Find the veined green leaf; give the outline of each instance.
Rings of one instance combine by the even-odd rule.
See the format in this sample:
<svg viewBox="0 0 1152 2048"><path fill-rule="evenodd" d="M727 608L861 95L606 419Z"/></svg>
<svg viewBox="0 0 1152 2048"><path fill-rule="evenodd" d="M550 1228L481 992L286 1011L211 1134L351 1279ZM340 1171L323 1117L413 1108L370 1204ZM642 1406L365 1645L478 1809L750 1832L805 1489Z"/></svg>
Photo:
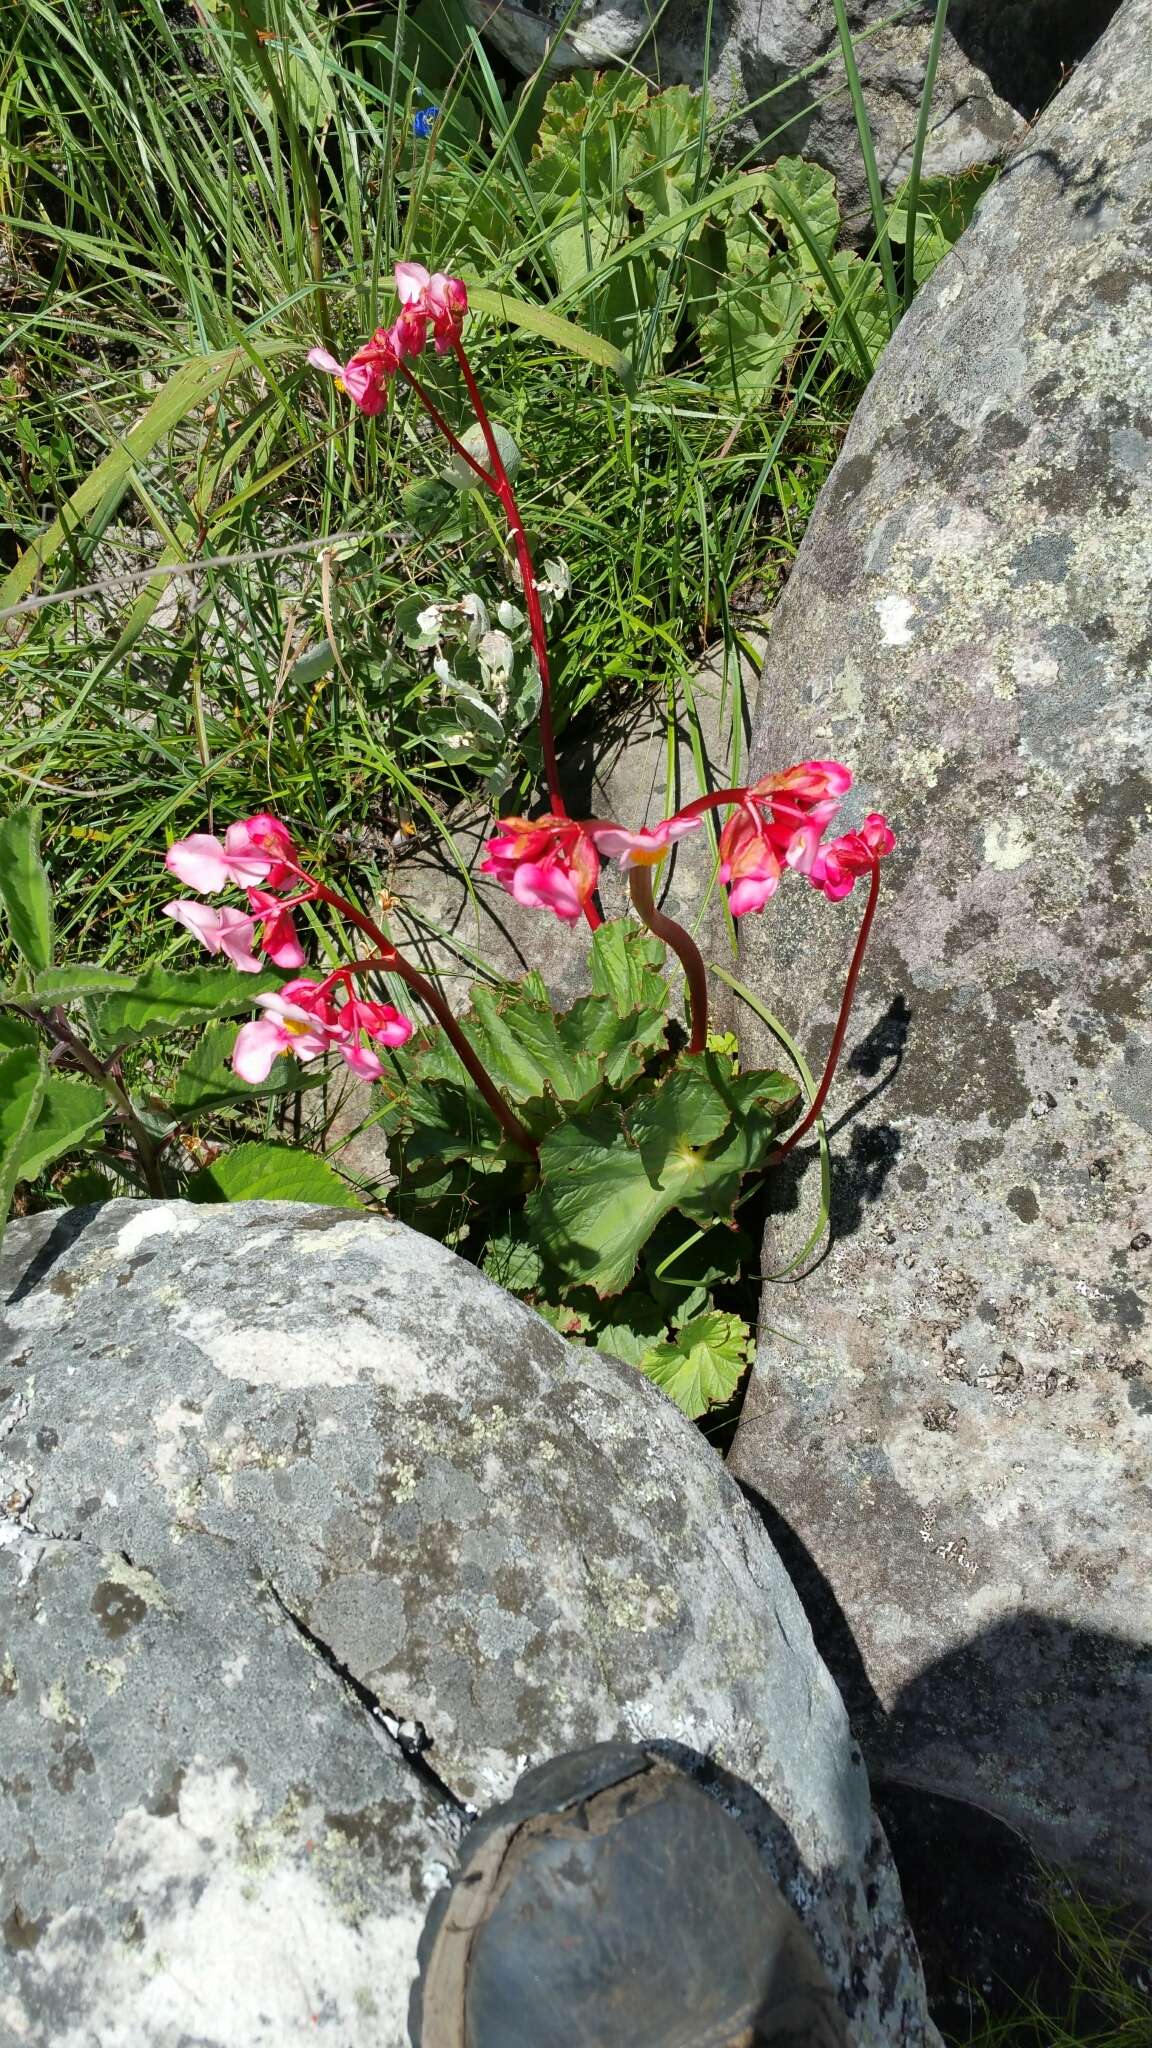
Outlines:
<svg viewBox="0 0 1152 2048"><path fill-rule="evenodd" d="M35 1125L43 1098L48 1072L45 1053L39 1046L20 1046L0 1059L0 1235L3 1228L19 1174L22 1152Z"/></svg>
<svg viewBox="0 0 1152 2048"><path fill-rule="evenodd" d="M39 844L41 815L38 809L24 807L13 811L0 822L0 895L6 911L12 938L23 958L37 971L49 968L52 956L53 936L51 895L47 877L40 859Z"/></svg>
<svg viewBox="0 0 1152 2048"><path fill-rule="evenodd" d="M671 1338L648 1349L639 1362L641 1370L668 1394L689 1419L696 1419L712 1407L731 1399L751 1358L753 1347L750 1328L739 1316L711 1310L685 1323Z"/></svg>
<svg viewBox="0 0 1152 2048"><path fill-rule="evenodd" d="M97 1049L109 1053L118 1046L243 1013L255 1007L255 995L281 986L283 977L275 973L247 974L212 966L180 972L153 965L128 990L98 999L91 1007Z"/></svg>
<svg viewBox="0 0 1152 2048"><path fill-rule="evenodd" d="M27 988L14 986L0 990L0 1004L13 1003L42 1010L64 1005L76 1000L131 990L134 985L134 977L101 968L80 966L49 968L37 974Z"/></svg>
<svg viewBox="0 0 1152 2048"><path fill-rule="evenodd" d="M185 1187L187 1199L204 1204L247 1200L288 1201L361 1209L364 1204L324 1159L285 1145L255 1143L238 1146L195 1174Z"/></svg>
<svg viewBox="0 0 1152 2048"><path fill-rule="evenodd" d="M103 1089L88 1083L48 1074L38 1114L20 1149L17 1180L31 1180L57 1159L81 1146L102 1129L110 1113L110 1105Z"/></svg>
<svg viewBox="0 0 1152 2048"><path fill-rule="evenodd" d="M641 1250L662 1218L674 1209L701 1223L730 1214L744 1174L764 1161L776 1124L796 1102L797 1088L782 1074L752 1074L733 1079L726 1062L708 1053L686 1057L664 1083L632 1105L612 1104L571 1119L549 1134L540 1146L541 1185L527 1200L531 1234L547 1258L574 1282L590 1285L603 1295L619 1293L629 1284Z"/></svg>

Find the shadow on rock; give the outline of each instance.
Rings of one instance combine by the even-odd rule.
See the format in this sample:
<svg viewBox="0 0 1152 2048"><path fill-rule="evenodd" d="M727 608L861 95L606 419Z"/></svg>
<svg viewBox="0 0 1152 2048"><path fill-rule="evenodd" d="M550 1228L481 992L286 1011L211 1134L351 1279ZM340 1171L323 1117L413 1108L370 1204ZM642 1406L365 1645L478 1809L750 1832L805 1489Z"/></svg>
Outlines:
<svg viewBox="0 0 1152 2048"><path fill-rule="evenodd" d="M1060 1622L1026 1609L1000 1620L924 1668L885 1709L832 1584L789 1521L754 1488L740 1482L798 1592L821 1656L836 1680L872 1778L875 1801L889 1837L924 1966L934 2018L948 2031L962 2033L975 2010L969 1985L995 2017L1008 2012L1018 1996L1032 1990L1046 2010L1060 2011L1069 1987L1055 1928L1045 1906L1046 1813L1063 1828L1083 1810L1086 1855L1099 1867L1107 1854L1089 1815L1099 1813L1104 1785L1114 1802L1143 1800L1152 1650L1134 1641ZM943 1793L960 1754L975 1759L989 1794L987 1807ZM1114 1886L1104 1904L1123 1902L1130 1890L1117 1860ZM1030 1759L1028 1782L1022 1782L1021 1757Z"/></svg>

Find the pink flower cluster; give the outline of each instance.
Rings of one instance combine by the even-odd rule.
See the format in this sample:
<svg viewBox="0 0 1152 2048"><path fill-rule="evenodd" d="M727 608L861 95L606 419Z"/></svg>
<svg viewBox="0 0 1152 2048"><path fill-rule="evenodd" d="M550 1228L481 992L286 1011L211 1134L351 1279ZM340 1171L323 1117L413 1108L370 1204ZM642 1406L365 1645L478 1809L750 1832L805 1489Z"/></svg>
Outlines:
<svg viewBox="0 0 1152 2048"><path fill-rule="evenodd" d="M737 792L726 792L726 800L736 802L720 837L720 880L727 888L733 917L764 909L787 868L801 873L831 901L846 896L877 859L893 850L895 838L882 814L870 813L861 829L824 844L823 838L852 782L851 771L835 761L806 761ZM568 924L576 924L597 885L601 855L616 859L624 869L659 865L677 839L699 828L703 811L725 798L703 800L656 826L632 833L613 823L592 820L585 825L549 813L531 820L515 816L501 820L498 833L490 839L481 872L492 874L519 903L548 909Z"/></svg>
<svg viewBox="0 0 1152 2048"><path fill-rule="evenodd" d="M405 360L423 353L431 327L436 352L445 353L458 339L469 301L463 280L440 273L431 274L420 264L400 261L394 269L401 310L391 328L378 328L371 338L342 365L325 347L312 348L307 359L311 365L335 377L361 412L371 417L385 410L389 382Z"/></svg>
<svg viewBox="0 0 1152 2048"><path fill-rule="evenodd" d="M830 900L839 900L850 892L859 876L869 872L874 860L892 851L896 841L882 814L870 813L862 830L823 844L823 836L852 783L851 771L835 761L808 761L761 780L747 789L724 826L720 841L720 879L729 889L729 905L734 917L763 909L775 892L786 868L803 875Z"/></svg>
<svg viewBox="0 0 1152 2048"><path fill-rule="evenodd" d="M532 821L515 815L501 820L499 831L487 842L487 855L479 871L493 875L515 900L525 905L549 909L565 923L575 926L596 889L601 864L592 836L577 822L548 813Z"/></svg>
<svg viewBox="0 0 1152 2048"><path fill-rule="evenodd" d="M368 1038L390 1049L404 1045L413 1034L414 1024L390 1004L367 1001L348 993L342 1005L336 1006L332 981L321 983L305 978L285 983L280 991L258 995L255 999L265 1014L240 1028L232 1054L232 1067L241 1078L253 1084L265 1081L277 1056L288 1053L305 1063L334 1050L360 1079L372 1082L383 1072L383 1062L361 1039Z"/></svg>
<svg viewBox="0 0 1152 2048"><path fill-rule="evenodd" d="M163 906L164 913L185 927L213 954L224 954L241 972L262 972L257 945L277 967L292 968L303 965L305 957L298 940L290 906L256 884L277 888L289 884L298 870L296 852L286 827L271 815L262 812L228 827L223 840L199 832L171 845L164 864L181 882L202 893L213 893L232 883L245 891L249 905L248 915L226 906L217 909L195 901L175 900Z"/></svg>
<svg viewBox="0 0 1152 2048"><path fill-rule="evenodd" d="M167 869L192 888L208 894L233 884L246 892L249 908L247 915L227 906L216 908L194 900L175 900L163 906L165 913L199 939L211 954L222 954L243 972L262 972L260 951L279 968L300 968L304 961L291 910L317 893L300 869L299 859L287 828L271 814L260 813L227 827L223 840L209 834L195 833L169 847L165 860ZM255 997L265 1015L240 1028L232 1055L233 1068L246 1082L263 1082L278 1054L289 1053L306 1062L334 1050L361 1079L375 1080L383 1065L363 1039L391 1048L408 1042L414 1024L389 1004L363 1000L352 993L352 971L345 968L321 984L305 978L287 982L281 990ZM271 891L295 884L302 885L302 894L288 902ZM346 999L337 1006L336 987L347 983Z"/></svg>

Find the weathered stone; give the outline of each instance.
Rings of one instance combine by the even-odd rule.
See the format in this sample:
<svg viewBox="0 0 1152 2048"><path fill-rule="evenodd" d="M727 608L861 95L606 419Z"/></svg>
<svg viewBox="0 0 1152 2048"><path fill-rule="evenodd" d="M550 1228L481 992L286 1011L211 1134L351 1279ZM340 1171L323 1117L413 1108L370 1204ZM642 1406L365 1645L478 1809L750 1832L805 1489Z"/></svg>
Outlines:
<svg viewBox="0 0 1152 2048"><path fill-rule="evenodd" d="M857 1749L784 1570L719 1461L651 1384L617 1362L568 1347L543 1321L437 1244L386 1220L277 1204L121 1203L13 1225L4 1246L3 1561L32 1610L11 1654L23 1704L2 1700L28 1758L6 1790L38 1855L51 1845L51 1874L32 1861L14 1871L4 1991L27 2040L58 2043L25 1944L38 1921L37 1957L64 1943L72 1976L125 1987L122 2041L239 2043L240 2033L201 2025L201 1981L167 1972L166 2034L147 2003L156 1947L198 1956L192 1933L156 1931L151 1916L188 1917L168 1883L149 1820L115 1833L123 1811L146 1806L168 1766L189 1772L186 1856L175 1885L209 1881L240 1888L232 1867L281 1829L286 1908L267 1896L259 1972L301 1968L300 2009L347 2014L378 1935L370 1929L337 1954L340 1820L313 1830L311 1813L363 1814L362 1749L379 1712L427 1731L427 1763L449 1800L486 1805L509 1793L523 1766L598 1740L644 1738L680 1744L747 1782L776 1814L762 1853L833 1970L858 2048L929 2041L918 1965ZM373 1915L406 1862L413 1881L396 1933L387 2000L407 1968L411 1914L438 1802L401 1796L391 1750L376 1764L383 1815ZM120 1921L96 1934L88 1966L70 1929L91 1906L109 1856L116 1914L144 1922L142 1959L110 1964ZM52 1770L71 1769L69 1743L92 1754L91 1788L76 1812L67 1867ZM296 1904L305 1897L307 1839L337 1875L316 1875L321 1949L311 1956ZM340 1689L303 1652L316 1644L356 1699L332 1756ZM370 2039L387 2048L403 2039L376 2014ZM341 1983L322 1982L331 1955Z"/></svg>
<svg viewBox="0 0 1152 2048"><path fill-rule="evenodd" d="M774 153L804 154L835 172L845 210L854 215L867 201L853 109L844 78L831 0L737 0L717 13L685 0L655 10L644 0L533 0L465 0L470 18L522 72L532 73L547 59L554 74L629 63L662 84L703 85L707 62L710 108L723 119L723 146L730 151L770 139ZM943 38L924 162L928 176L951 176L1001 159L1116 11L1114 0L955 0ZM922 4L893 23L887 0L864 0L849 11L881 178L890 191L907 175L925 74L934 8Z"/></svg>
<svg viewBox="0 0 1152 2048"><path fill-rule="evenodd" d="M1152 1353L1148 1352L1149 1190L1152 1185L1152 1026L1149 1020L1152 458L1152 3L1130 0L913 307L878 369L816 511L777 618L758 716L758 761L837 755L858 768L857 808L886 808L899 835L831 1115L849 1117L835 1144L832 1250L801 1285L766 1292L760 1357L733 1464L795 1529L831 1593L816 1606L855 1634L865 1670L862 1728L879 1771L992 1808L1048 1853L1113 1887L1152 1890L1152 1815L1145 1795L1152 1710ZM743 928L744 976L810 1045L827 1044L857 917L857 901L830 907L797 884ZM764 1262L773 1271L802 1244L817 1196L812 1171L785 1179Z"/></svg>
<svg viewBox="0 0 1152 2048"><path fill-rule="evenodd" d="M345 2048L402 2048L407 1994L425 1911L453 1858L458 1816L417 1778L383 1728L299 1635L266 1584L228 1543L192 1543L168 1554L159 1573L87 1538L90 1503L76 1501L70 1538L56 1541L0 1520L0 2041L44 2048L136 2048L194 2040L211 2048L272 2048L324 2038Z"/></svg>

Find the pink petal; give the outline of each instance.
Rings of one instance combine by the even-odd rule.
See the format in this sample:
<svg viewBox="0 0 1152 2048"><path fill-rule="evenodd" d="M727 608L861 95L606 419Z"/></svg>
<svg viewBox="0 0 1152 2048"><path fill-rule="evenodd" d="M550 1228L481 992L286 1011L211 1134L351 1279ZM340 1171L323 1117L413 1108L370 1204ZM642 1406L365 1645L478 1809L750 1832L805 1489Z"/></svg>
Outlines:
<svg viewBox="0 0 1152 2048"><path fill-rule="evenodd" d="M775 893L779 878L776 874L741 878L729 890L729 907L733 916L737 917L763 909L765 905Z"/></svg>
<svg viewBox="0 0 1152 2048"><path fill-rule="evenodd" d="M233 1050L231 1063L238 1076L253 1085L266 1079L278 1054L288 1049L290 1041L279 1025L270 1019L256 1019L243 1026L238 1033Z"/></svg>
<svg viewBox="0 0 1152 2048"><path fill-rule="evenodd" d="M221 843L214 835L194 834L172 844L165 855L165 866L185 884L203 893L211 893L224 887L231 878L231 867Z"/></svg>
<svg viewBox="0 0 1152 2048"><path fill-rule="evenodd" d="M209 905L189 900L175 900L162 906L162 912L182 925L212 953L220 951L220 912Z"/></svg>
<svg viewBox="0 0 1152 2048"><path fill-rule="evenodd" d="M260 973L263 965L252 950L253 920L225 909L221 914L221 923L218 934L218 946L212 949L222 951L240 972Z"/></svg>
<svg viewBox="0 0 1152 2048"><path fill-rule="evenodd" d="M344 368L331 353L325 348L317 346L308 351L306 360L312 366L322 370L328 374L335 376L342 376Z"/></svg>
<svg viewBox="0 0 1152 2048"><path fill-rule="evenodd" d="M559 868L542 863L521 863L516 869L509 886L514 899L528 907L538 907L550 910L567 924L578 923L582 913L580 900L570 880Z"/></svg>
<svg viewBox="0 0 1152 2048"><path fill-rule="evenodd" d="M386 1005L381 1007L386 1011L391 1009L391 1016L384 1016L371 1029L370 1034L377 1042L389 1048L397 1048L405 1044L413 1035L415 1028L414 1021Z"/></svg>
<svg viewBox="0 0 1152 2048"><path fill-rule="evenodd" d="M402 261L395 264L394 273L397 292L402 306L418 303L431 282L430 274L421 264L406 261Z"/></svg>
<svg viewBox="0 0 1152 2048"><path fill-rule="evenodd" d="M360 1078L366 1081L372 1081L378 1078L383 1071L383 1063L373 1052L356 1044L347 1044L339 1048L342 1057L350 1069Z"/></svg>

